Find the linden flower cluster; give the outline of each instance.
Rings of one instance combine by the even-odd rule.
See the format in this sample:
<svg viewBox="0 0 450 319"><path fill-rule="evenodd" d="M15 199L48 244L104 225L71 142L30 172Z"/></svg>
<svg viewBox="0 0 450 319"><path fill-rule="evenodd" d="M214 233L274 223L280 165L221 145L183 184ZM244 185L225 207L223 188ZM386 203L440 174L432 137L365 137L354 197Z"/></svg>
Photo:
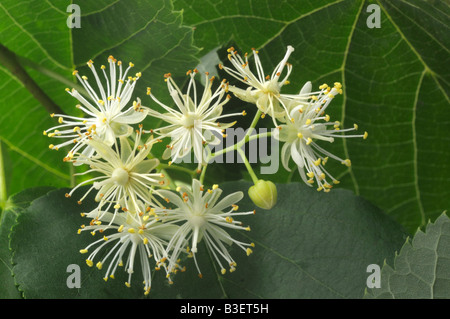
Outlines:
<svg viewBox="0 0 450 319"><path fill-rule="evenodd" d="M257 51L253 49L254 71L251 71L247 53L242 59L233 48L228 49L231 67L219 65L224 71L244 84L244 88L232 86L224 79L214 88L214 77L205 72L203 93L196 85L197 70L187 72L188 80L185 92L178 86L169 72L164 76L169 94L173 101L172 105L163 104L148 87L147 94L153 103L153 107L143 106L139 97L132 101L133 92L142 74L132 74L133 62L126 67L112 56L107 59L109 66L101 65L99 73L91 60L86 63L93 76L93 81L73 71L81 86L77 89L65 89L79 103L75 106L83 115L50 114L59 121L57 125L44 131L48 137L63 140L48 147L55 150L68 147L68 151L63 160L85 170L81 173L83 181L69 191L65 197L77 196L79 204L90 198L95 202L93 210L80 214L90 220L79 228L78 233L88 231L96 238L79 252L87 255L86 262L88 266L105 269L104 280L114 278L118 267L122 267L129 274L125 286L130 287L137 260L140 265L145 295L150 292L154 270L162 270L169 283L173 283L174 274L185 270L186 257L191 257L201 278L202 274L196 254L204 246L217 264L222 274L235 271L237 263L228 250L230 246L238 247L248 256L255 245L232 238L230 231L249 231L250 227L237 220L242 216L255 214L254 210L240 212L237 204L245 195L240 191L222 196L223 192L216 183L208 188L203 183L209 159L222 152L213 153L206 147L222 143L218 136L226 136L225 131L236 123L227 122L226 118L246 115L245 111L237 113L224 113L224 108L231 97L230 92L239 99L256 105L258 111L247 132L255 128L259 118L269 114L275 126L272 136L282 142L281 158L284 168L290 172L289 162L292 158L302 179L309 187L316 183L318 191L328 192L338 181L325 168L328 159L332 158L347 166L351 165L350 160L341 158L325 150L320 143L333 142L335 138L367 137L367 132L361 135L341 134L359 129L356 124L351 128L341 130L339 121L331 121L326 111L335 96L342 93L342 85L337 82L331 87L324 83L314 92L310 81L304 84L298 94L287 94L281 92L292 72L292 65L287 62L295 48L288 46L285 55L269 76L265 74ZM275 183L258 179L241 148L251 137L247 135L243 140L221 152L237 151L243 158L254 185L249 188L248 195L256 206L269 210L277 203L277 192ZM177 168L188 173L193 182L187 184L175 181L166 171ZM189 156L192 152L198 164L194 171L173 164L176 160ZM166 148L160 159L171 160L164 164L152 154L153 145L166 141ZM143 124L147 117L158 119L162 126L143 129Z"/></svg>
<svg viewBox="0 0 450 319"><path fill-rule="evenodd" d="M319 86L319 90L312 92L312 82L305 83L298 94L287 94L281 93L283 86L289 83L288 79L292 71L292 65L287 62L294 49L292 46L288 46L285 55L275 68L271 75L265 75L257 50L253 49L253 56L255 64L253 72L250 68L247 53L243 58L232 48L228 49L228 58L234 68L222 66L219 67L244 84L245 88L230 86L229 91L233 92L235 96L244 101L255 104L263 117L267 114L272 117L275 129L273 134L274 138L284 143L281 152L281 158L284 168L290 172L289 162L291 158L297 166L302 179L309 187L316 183L318 191L329 192L333 185L340 183L325 168L328 159L332 158L347 166L351 166L351 160L343 159L325 150L317 141L333 142L335 138L345 138L358 137L367 138L368 133L357 135L342 135L343 132L353 131L359 129L357 124L347 129L341 129L339 121L330 121L330 116L325 112L329 105L336 95L343 93L341 83L335 82L333 88L326 84ZM286 73L283 78L282 73L286 69Z"/></svg>
<svg viewBox="0 0 450 319"><path fill-rule="evenodd" d="M84 76L79 76L78 71L73 72L86 92L67 89L68 93L78 100L77 108L84 113L83 118L61 114L50 114L58 119L59 124L43 132L49 137L63 139L61 143L51 144L49 148L57 150L66 146L72 146L63 160L87 170L76 175L85 175L84 180L67 193L66 197L78 196L79 205L92 193L96 204L93 210L80 214L90 221L81 226L78 233L87 231L98 238L79 252L87 255L86 264L105 270L104 281L115 277L117 267L123 267L128 274L126 286L130 288L137 258L141 266L145 295L150 292L153 269L163 269L168 282L172 283L173 274L185 271L180 261L192 256L201 278L201 273L196 257L199 241L204 242L220 267L223 275L228 267L230 271L235 271L236 263L227 250L233 244L241 248L248 256L252 251L253 244L235 240L228 234L227 229L247 231L251 229L234 219L239 216L253 214L254 211L238 212L236 203L243 198L243 192L237 192L221 198L222 191L217 184L206 190L199 180L193 178L192 185L177 186L170 183L160 168L160 160L153 157L151 151L154 144L169 138L164 159L171 155L173 160L184 156L193 150L200 167L205 162L204 149L209 143L218 143L213 133L221 133L234 123L222 123L223 118L242 114L221 114L230 96L226 94L228 84L222 81L216 90L212 89L214 79L205 74L207 84L199 98L194 78L198 71L188 72L189 82L186 94L181 91L169 74L165 75L169 93L173 100L176 108L163 104L148 90L148 94L165 112L160 112L142 105L139 98L130 104L132 94L141 73L130 76L132 62L124 71L122 62L110 56L108 60L109 70L103 64L99 75L92 60L87 63L93 75L95 86ZM144 131L142 122L148 115L166 121L167 126ZM133 128L132 124L138 124L138 129ZM83 189L85 194L78 194Z"/></svg>

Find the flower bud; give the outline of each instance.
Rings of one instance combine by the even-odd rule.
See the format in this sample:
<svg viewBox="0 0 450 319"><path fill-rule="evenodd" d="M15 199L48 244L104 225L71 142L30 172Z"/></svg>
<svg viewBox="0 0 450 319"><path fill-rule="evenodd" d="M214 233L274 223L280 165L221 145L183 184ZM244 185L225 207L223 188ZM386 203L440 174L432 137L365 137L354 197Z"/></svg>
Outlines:
<svg viewBox="0 0 450 319"><path fill-rule="evenodd" d="M259 207L267 210L272 208L276 204L277 200L277 191L276 187L274 183L270 181L258 180L255 184L249 188L248 192L249 196L255 205Z"/></svg>

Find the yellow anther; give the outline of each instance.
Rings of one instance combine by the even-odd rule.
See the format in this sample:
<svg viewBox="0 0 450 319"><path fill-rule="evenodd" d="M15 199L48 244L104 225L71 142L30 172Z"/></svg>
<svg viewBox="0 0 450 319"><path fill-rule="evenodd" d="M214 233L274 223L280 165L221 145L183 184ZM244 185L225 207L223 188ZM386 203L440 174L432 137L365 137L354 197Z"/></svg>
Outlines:
<svg viewBox="0 0 450 319"><path fill-rule="evenodd" d="M102 268L102 263L100 262L99 261L96 265L96 266L100 271Z"/></svg>
<svg viewBox="0 0 450 319"><path fill-rule="evenodd" d="M213 190L217 189L219 186L216 184L215 183L212 187Z"/></svg>
<svg viewBox="0 0 450 319"><path fill-rule="evenodd" d="M309 178L313 178L315 176L314 172L309 172L306 174Z"/></svg>
<svg viewBox="0 0 450 319"><path fill-rule="evenodd" d="M367 139L368 135L368 132L365 132L363 136L363 139Z"/></svg>
<svg viewBox="0 0 450 319"><path fill-rule="evenodd" d="M249 256L253 251L249 248L247 248L246 251L247 256Z"/></svg>
<svg viewBox="0 0 450 319"><path fill-rule="evenodd" d="M337 180L333 180L334 185L335 184L339 184L341 182Z"/></svg>
<svg viewBox="0 0 450 319"><path fill-rule="evenodd" d="M49 149L53 149L54 147L53 143L52 145L51 143L49 146Z"/></svg>
<svg viewBox="0 0 450 319"><path fill-rule="evenodd" d="M320 90L328 88L328 85L325 83L320 86L319 87Z"/></svg>
<svg viewBox="0 0 450 319"><path fill-rule="evenodd" d="M306 144L307 145L311 144L312 143L312 139L310 138L308 138Z"/></svg>
<svg viewBox="0 0 450 319"><path fill-rule="evenodd" d="M148 244L148 240L146 236L143 241L144 246L145 245Z"/></svg>
<svg viewBox="0 0 450 319"><path fill-rule="evenodd" d="M315 166L319 166L321 163L321 158L318 158L317 160L313 162Z"/></svg>
<svg viewBox="0 0 450 319"><path fill-rule="evenodd" d="M131 286L131 284L129 282L125 282L126 287L130 288Z"/></svg>
<svg viewBox="0 0 450 319"><path fill-rule="evenodd" d="M121 207L121 205L119 204L117 204L115 205L114 206L115 209L120 209Z"/></svg>
<svg viewBox="0 0 450 319"><path fill-rule="evenodd" d="M79 252L82 254L84 254L88 252L88 250L86 249L81 249Z"/></svg>
<svg viewBox="0 0 450 319"><path fill-rule="evenodd" d="M306 125L310 125L311 123L311 119L307 119L305 123Z"/></svg>
<svg viewBox="0 0 450 319"><path fill-rule="evenodd" d="M343 161L342 164L347 165L345 166L349 167L351 166L351 162L350 159L347 159Z"/></svg>
<svg viewBox="0 0 450 319"><path fill-rule="evenodd" d="M108 239L108 237L104 236L103 237L103 238L106 242Z"/></svg>
<svg viewBox="0 0 450 319"><path fill-rule="evenodd" d="M222 268L224 269L221 269L222 276L223 275L227 274L226 273L226 269Z"/></svg>
<svg viewBox="0 0 450 319"><path fill-rule="evenodd" d="M302 137L303 139L303 134L302 133L298 133L297 136L297 137L301 139Z"/></svg>
<svg viewBox="0 0 450 319"><path fill-rule="evenodd" d="M355 130L358 130L358 125L355 123L353 126Z"/></svg>
<svg viewBox="0 0 450 319"><path fill-rule="evenodd" d="M325 179L326 175L323 173L321 173L319 177L320 181L321 180Z"/></svg>
<svg viewBox="0 0 450 319"><path fill-rule="evenodd" d="M312 184L314 184L314 180L313 179L309 179L307 182L307 183Z"/></svg>
<svg viewBox="0 0 450 319"><path fill-rule="evenodd" d="M128 231L130 233L135 233L135 229L133 228L129 228Z"/></svg>
<svg viewBox="0 0 450 319"><path fill-rule="evenodd" d="M129 65L130 67L134 67L134 64L131 62L129 62Z"/></svg>
<svg viewBox="0 0 450 319"><path fill-rule="evenodd" d="M82 78L83 80L87 81L89 79L87 77L83 75Z"/></svg>
<svg viewBox="0 0 450 319"><path fill-rule="evenodd" d="M90 267L94 266L93 265L93 262L91 260L87 259L86 260L86 264Z"/></svg>
<svg viewBox="0 0 450 319"><path fill-rule="evenodd" d="M249 226L248 225L245 229L246 231L250 231L251 230Z"/></svg>
<svg viewBox="0 0 450 319"><path fill-rule="evenodd" d="M124 225L122 225L118 228L118 232L122 232L124 227Z"/></svg>

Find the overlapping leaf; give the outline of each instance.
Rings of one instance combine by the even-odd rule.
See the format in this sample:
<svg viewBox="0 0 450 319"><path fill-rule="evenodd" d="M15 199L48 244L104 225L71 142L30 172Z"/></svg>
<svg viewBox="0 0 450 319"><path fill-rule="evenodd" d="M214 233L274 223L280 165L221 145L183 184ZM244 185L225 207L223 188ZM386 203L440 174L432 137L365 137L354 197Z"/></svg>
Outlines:
<svg viewBox="0 0 450 319"><path fill-rule="evenodd" d="M401 299L448 299L450 295L450 220L444 212L434 223L429 223L423 233L420 229L415 235L413 239L408 239L400 251L395 257L393 267L386 262L381 271L380 282L380 287L366 290L365 298L375 298L384 299L388 298Z"/></svg>

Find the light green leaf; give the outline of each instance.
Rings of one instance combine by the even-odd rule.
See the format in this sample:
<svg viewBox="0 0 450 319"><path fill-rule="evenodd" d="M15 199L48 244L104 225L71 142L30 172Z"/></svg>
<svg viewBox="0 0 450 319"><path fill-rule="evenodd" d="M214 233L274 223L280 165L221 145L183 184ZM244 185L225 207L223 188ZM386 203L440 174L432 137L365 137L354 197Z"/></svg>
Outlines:
<svg viewBox="0 0 450 319"><path fill-rule="evenodd" d="M367 289L365 297L384 299L388 298L401 299L446 299L450 298L450 220L444 212L434 223L429 223L424 231L418 230L412 240L408 239L400 251L395 257L392 267L386 262L381 271L381 284L380 288Z"/></svg>
<svg viewBox="0 0 450 319"><path fill-rule="evenodd" d="M199 62L194 56L199 50L192 45L192 28L181 25L182 17L180 12L175 12L170 0L96 1L73 1L81 8L81 28L69 28L66 23L71 12L66 12L68 4L60 1L44 1L36 0L21 2L7 0L0 3L0 43L14 53L36 85L68 115L81 115L75 106L78 102L64 91L75 78L71 71L77 67L82 75L92 76L85 63L90 59L95 59L96 65L107 64L107 56L112 55L126 63L134 62L136 72L144 73L132 98L141 97L143 105L149 105L150 99L146 94L146 87L152 87L154 91L159 91L163 101L167 95L163 74L171 72L184 78L186 70L194 67ZM0 89L2 93L0 99L0 138L7 147L14 165L11 172L13 182L8 189L8 193L13 193L31 186L48 185L59 187L67 187L73 184L71 166L62 161L65 150L51 152L47 146L55 141L42 135L43 131L58 124L55 119L51 119L36 97L6 65L0 65ZM155 121L149 120L144 122L145 129L156 127Z"/></svg>

